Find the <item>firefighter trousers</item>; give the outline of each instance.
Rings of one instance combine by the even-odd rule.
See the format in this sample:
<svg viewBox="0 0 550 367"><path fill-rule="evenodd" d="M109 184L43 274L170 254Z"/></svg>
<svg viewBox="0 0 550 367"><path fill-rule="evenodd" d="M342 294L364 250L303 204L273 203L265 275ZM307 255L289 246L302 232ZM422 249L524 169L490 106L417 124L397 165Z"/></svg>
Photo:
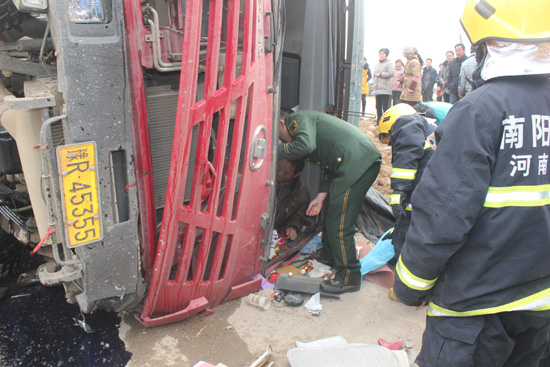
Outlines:
<svg viewBox="0 0 550 367"><path fill-rule="evenodd" d="M481 367L489 366L494 367L537 367L548 346L550 335L550 319L519 312L507 312L498 314L467 317L437 317L427 316L426 329L423 336L422 347L416 361L419 367L460 367L464 366Z"/></svg>
<svg viewBox="0 0 550 367"><path fill-rule="evenodd" d="M355 226L362 207L363 201L368 190L375 181L380 169L381 162L375 162L359 179L344 192L333 197L328 196L325 200L324 207L324 223L322 231L322 244L321 257L336 269L336 274L335 279L346 285L359 285L361 281L360 263L357 258L354 238L355 232Z"/></svg>

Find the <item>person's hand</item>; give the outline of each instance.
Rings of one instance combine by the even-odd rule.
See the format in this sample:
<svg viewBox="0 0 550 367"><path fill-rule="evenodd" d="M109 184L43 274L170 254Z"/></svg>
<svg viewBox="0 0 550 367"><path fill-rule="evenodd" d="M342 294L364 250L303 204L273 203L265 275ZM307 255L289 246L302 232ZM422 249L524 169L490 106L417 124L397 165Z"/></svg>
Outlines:
<svg viewBox="0 0 550 367"><path fill-rule="evenodd" d="M308 216L315 216L319 214L322 208L323 202L317 198L315 198L309 205L306 214Z"/></svg>
<svg viewBox="0 0 550 367"><path fill-rule="evenodd" d="M375 75L376 77L380 77L381 75L381 73L376 73Z"/></svg>
<svg viewBox="0 0 550 367"><path fill-rule="evenodd" d="M410 88L408 90L409 93L414 93L414 90Z"/></svg>
<svg viewBox="0 0 550 367"><path fill-rule="evenodd" d="M317 197L313 200L310 203L306 212L307 217L308 216L314 216L318 215L321 211L323 204L323 202L327 194L328 193L319 193Z"/></svg>
<svg viewBox="0 0 550 367"><path fill-rule="evenodd" d="M294 240L297 238L297 232L295 228L293 227L288 227L286 230L286 237L291 240L293 241Z"/></svg>

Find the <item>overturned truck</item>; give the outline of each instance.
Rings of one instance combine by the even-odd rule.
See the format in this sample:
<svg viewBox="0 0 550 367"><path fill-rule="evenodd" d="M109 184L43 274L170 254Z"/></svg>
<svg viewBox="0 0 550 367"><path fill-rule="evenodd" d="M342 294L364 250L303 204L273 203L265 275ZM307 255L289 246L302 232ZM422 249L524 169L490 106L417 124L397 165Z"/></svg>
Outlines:
<svg viewBox="0 0 550 367"><path fill-rule="evenodd" d="M148 327L178 321L259 289L257 274L265 274L292 253L292 249L268 260L273 215L278 113L280 106L327 111L357 125L361 91L363 2L354 0L153 0L149 1L127 0L0 0L0 225L31 250L48 259L37 271L43 285L64 285L68 302L77 303L84 313L96 310L139 310L139 320ZM318 171L308 166L307 174L313 194ZM311 231L296 239L296 248L312 235Z"/></svg>

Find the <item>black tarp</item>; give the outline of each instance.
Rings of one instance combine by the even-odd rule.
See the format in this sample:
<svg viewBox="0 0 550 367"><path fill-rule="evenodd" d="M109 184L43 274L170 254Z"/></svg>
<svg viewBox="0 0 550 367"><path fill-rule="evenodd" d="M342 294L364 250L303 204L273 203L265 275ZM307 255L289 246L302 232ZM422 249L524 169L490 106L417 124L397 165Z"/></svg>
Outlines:
<svg viewBox="0 0 550 367"><path fill-rule="evenodd" d="M394 226L396 220L393 214L389 201L375 189L371 187L368 191L364 199L360 214L356 224L364 236L371 242L376 243L378 240L386 231Z"/></svg>

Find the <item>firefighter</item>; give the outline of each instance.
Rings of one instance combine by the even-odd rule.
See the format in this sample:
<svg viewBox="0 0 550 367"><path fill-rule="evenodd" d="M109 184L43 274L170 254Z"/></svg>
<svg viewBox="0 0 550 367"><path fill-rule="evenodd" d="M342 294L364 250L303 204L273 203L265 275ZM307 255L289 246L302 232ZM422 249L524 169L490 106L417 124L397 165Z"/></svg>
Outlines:
<svg viewBox="0 0 550 367"><path fill-rule="evenodd" d="M292 111L282 110L279 129L281 139L287 143L279 144L278 151L279 157L292 160L304 157L311 162L320 166L322 173L319 193L309 204L306 214L314 217L324 210L324 216L321 258L336 269L335 278L322 282L321 291L337 294L359 291L361 281L360 264L357 258L354 238L356 222L366 193L378 175L381 162L381 155L368 137L355 126L337 118L317 111L301 111L289 114Z"/></svg>
<svg viewBox="0 0 550 367"><path fill-rule="evenodd" d="M396 268L397 276L393 292L402 303L413 306L428 303L428 313L421 351L416 361L419 366L537 366L549 343L550 322L550 175L548 168L550 137L550 27L546 15L550 14L550 2L515 0L467 0L461 23L472 43L477 46L478 67L473 75L477 88L454 105L443 123L437 129L438 145L413 196L412 222Z"/></svg>
<svg viewBox="0 0 550 367"><path fill-rule="evenodd" d="M424 169L433 152L431 145L427 139L434 131L436 126L420 115L416 114L416 110L408 104L400 103L386 111L380 120L378 128L380 141L384 144L389 144L392 148L392 160L391 187L393 191L390 195L390 202L396 222L392 235L392 241L397 259L403 245L410 222L412 207L410 203L412 194L422 175Z"/></svg>

